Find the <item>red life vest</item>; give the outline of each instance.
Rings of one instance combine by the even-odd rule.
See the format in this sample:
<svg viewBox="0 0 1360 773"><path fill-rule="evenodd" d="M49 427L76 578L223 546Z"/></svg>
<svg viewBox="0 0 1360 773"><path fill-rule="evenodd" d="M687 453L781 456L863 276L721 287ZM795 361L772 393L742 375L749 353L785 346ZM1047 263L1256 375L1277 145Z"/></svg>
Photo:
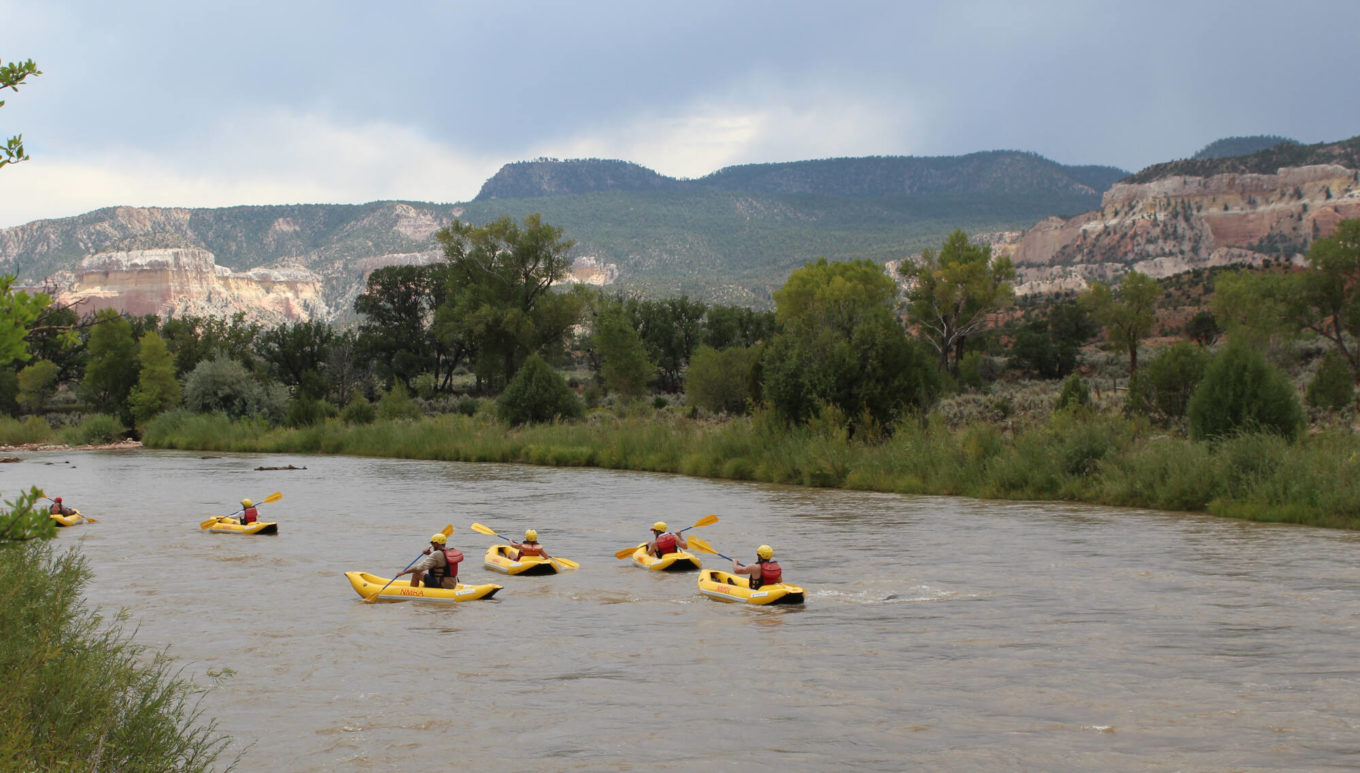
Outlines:
<svg viewBox="0 0 1360 773"><path fill-rule="evenodd" d="M243 524L251 524L256 522L258 517L258 510L254 507L250 507L243 510L242 521Z"/></svg>
<svg viewBox="0 0 1360 773"><path fill-rule="evenodd" d="M778 563L771 561L763 561L759 563L761 571L757 574L751 575L749 585L752 590L757 589L768 584L779 584L782 580L782 571Z"/></svg>
<svg viewBox="0 0 1360 773"><path fill-rule="evenodd" d="M464 559L463 553L455 548L444 548L442 551L447 563L443 566L437 566L432 568L429 573L437 582L446 577L456 579L458 572L458 563Z"/></svg>
<svg viewBox="0 0 1360 773"><path fill-rule="evenodd" d="M664 555L670 553L677 552L678 539L673 533L666 533L657 537L655 541L655 546L657 555Z"/></svg>
<svg viewBox="0 0 1360 773"><path fill-rule="evenodd" d="M518 549L521 557L530 556L542 556L544 552L542 546L537 543L521 543Z"/></svg>

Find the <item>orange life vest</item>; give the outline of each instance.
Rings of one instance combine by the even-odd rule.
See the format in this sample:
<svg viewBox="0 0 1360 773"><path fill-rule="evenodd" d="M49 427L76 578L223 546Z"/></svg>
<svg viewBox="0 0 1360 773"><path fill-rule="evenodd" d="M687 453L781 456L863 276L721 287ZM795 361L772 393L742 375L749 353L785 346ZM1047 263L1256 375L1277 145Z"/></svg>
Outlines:
<svg viewBox="0 0 1360 773"><path fill-rule="evenodd" d="M670 553L677 552L678 539L673 533L666 533L657 537L655 541L656 552L658 556Z"/></svg>
<svg viewBox="0 0 1360 773"><path fill-rule="evenodd" d="M761 572L750 576L749 587L754 590L768 584L779 584L782 580L782 570L777 562L769 561L759 561Z"/></svg>
<svg viewBox="0 0 1360 773"><path fill-rule="evenodd" d="M544 551L541 545L537 543L521 543L518 549L520 557L531 556L542 556Z"/></svg>

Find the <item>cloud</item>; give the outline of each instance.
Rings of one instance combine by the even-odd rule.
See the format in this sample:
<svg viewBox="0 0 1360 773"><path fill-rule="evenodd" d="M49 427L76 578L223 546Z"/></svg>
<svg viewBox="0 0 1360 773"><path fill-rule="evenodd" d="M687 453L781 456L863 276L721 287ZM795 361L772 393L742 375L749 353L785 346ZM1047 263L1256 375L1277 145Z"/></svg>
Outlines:
<svg viewBox="0 0 1360 773"><path fill-rule="evenodd" d="M220 124L207 134L152 150L133 148L101 148L99 152L73 153L54 150L48 158L31 150L32 161L4 168L0 188L0 228L39 219L65 217L112 205L194 207L217 207L250 204L320 203L362 203L382 198L448 202L470 199L503 161L461 154L424 136L419 130L384 122L344 126L319 115L274 111L255 115L234 115L230 124Z"/></svg>
<svg viewBox="0 0 1360 773"><path fill-rule="evenodd" d="M907 101L896 95L890 97L863 90L847 90L829 80L814 84L789 84L761 75L729 90L723 98L698 100L669 113L651 112L582 128L578 134L537 144L525 155L567 158L598 157L628 160L674 177L701 177L728 165L881 154L899 156L910 142L917 123Z"/></svg>

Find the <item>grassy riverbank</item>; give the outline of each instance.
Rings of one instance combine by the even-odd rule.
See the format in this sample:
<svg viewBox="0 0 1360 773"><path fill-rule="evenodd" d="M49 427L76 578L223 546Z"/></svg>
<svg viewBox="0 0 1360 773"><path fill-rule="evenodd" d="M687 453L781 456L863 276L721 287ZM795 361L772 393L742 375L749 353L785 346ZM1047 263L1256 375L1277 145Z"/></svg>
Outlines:
<svg viewBox="0 0 1360 773"><path fill-rule="evenodd" d="M311 453L478 462L506 462L667 472L713 478L915 494L948 494L982 498L1073 501L1212 513L1221 516L1352 529L1360 528L1360 439L1343 429L1313 434L1294 444L1272 435L1245 435L1212 444L1171 436L1144 423L1094 411L1060 411L1016 429L979 421L951 428L937 416L926 426L905 425L888 438L865 441L850 438L834 423L789 429L764 415L720 421L687 418L664 411L639 411L633 415L596 414L582 422L507 428L486 412L350 425L333 419L304 429L272 428L261 422L233 422L221 416L178 412L161 416L148 425L143 441L147 447L201 450Z"/></svg>

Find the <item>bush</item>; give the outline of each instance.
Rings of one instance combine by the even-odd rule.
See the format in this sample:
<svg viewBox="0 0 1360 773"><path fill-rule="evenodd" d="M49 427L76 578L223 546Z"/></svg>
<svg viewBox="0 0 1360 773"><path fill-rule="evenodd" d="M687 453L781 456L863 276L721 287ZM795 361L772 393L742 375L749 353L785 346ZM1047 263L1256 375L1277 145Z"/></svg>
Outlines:
<svg viewBox="0 0 1360 773"><path fill-rule="evenodd" d="M1162 350L1131 377L1125 409L1130 414L1152 415L1171 420L1178 420L1184 417L1191 397L1204 375L1211 357L1205 349L1184 340Z"/></svg>
<svg viewBox="0 0 1360 773"><path fill-rule="evenodd" d="M340 413L340 418L347 424L371 424L376 418L376 408L361 393L352 399Z"/></svg>
<svg viewBox="0 0 1360 773"><path fill-rule="evenodd" d="M691 405L714 413L745 414L754 400L755 371L761 351L754 347L736 347L720 350L702 344L692 355L685 383L686 400Z"/></svg>
<svg viewBox="0 0 1360 773"><path fill-rule="evenodd" d="M290 401L285 421L288 427L302 427L315 425L330 417L337 416L337 409L325 400L315 399L299 394Z"/></svg>
<svg viewBox="0 0 1360 773"><path fill-rule="evenodd" d="M21 422L13 418L0 416L0 443L7 445L16 445L46 443L51 442L54 437L54 432L48 422L38 416L31 416Z"/></svg>
<svg viewBox="0 0 1360 773"><path fill-rule="evenodd" d="M561 419L579 418L583 413L581 402L562 377L535 353L526 360L497 401L498 414L502 420L514 425L545 422Z"/></svg>
<svg viewBox="0 0 1360 773"><path fill-rule="evenodd" d="M1209 365L1201 382L1191 397L1187 411L1191 436L1197 440L1220 438L1242 432L1262 431L1277 434L1288 439L1297 438L1304 421L1303 411L1292 383L1280 370L1268 364L1259 351L1244 342L1232 342Z"/></svg>
<svg viewBox="0 0 1360 773"><path fill-rule="evenodd" d="M1333 351L1326 355L1309 385L1306 394L1306 403L1313 407L1334 410L1342 410L1355 403L1355 390L1350 369L1341 355Z"/></svg>
<svg viewBox="0 0 1360 773"><path fill-rule="evenodd" d="M1062 390L1055 405L1055 410L1060 410L1071 407L1084 407L1092 405L1088 387L1078 374L1073 373L1064 380Z"/></svg>
<svg viewBox="0 0 1360 773"><path fill-rule="evenodd" d="M99 615L83 607L81 591L92 575L85 559L73 550L56 557L48 540L0 547L0 629L5 632L5 644L0 649L0 766L7 770L86 770L129 771L210 770L230 739L220 735L214 722L204 722L195 702L202 689L176 676L165 653L149 655L120 626L105 627Z"/></svg>
<svg viewBox="0 0 1360 773"><path fill-rule="evenodd" d="M411 420L419 419L423 415L421 409L411 398L404 384L399 380L394 380L392 388L382 395L378 402L377 411L378 417L387 420L396 420L400 419Z"/></svg>
<svg viewBox="0 0 1360 773"><path fill-rule="evenodd" d="M86 416L77 426L65 428L60 434L62 441L68 445L76 446L87 445L104 445L118 442L124 438L127 429L117 417L106 414L93 414Z"/></svg>
<svg viewBox="0 0 1360 773"><path fill-rule="evenodd" d="M220 357L202 361L184 378L183 403L189 410L200 413L221 412L232 418L260 417L275 424L285 417L288 399L287 390L279 384L263 385L240 363L227 357Z"/></svg>

